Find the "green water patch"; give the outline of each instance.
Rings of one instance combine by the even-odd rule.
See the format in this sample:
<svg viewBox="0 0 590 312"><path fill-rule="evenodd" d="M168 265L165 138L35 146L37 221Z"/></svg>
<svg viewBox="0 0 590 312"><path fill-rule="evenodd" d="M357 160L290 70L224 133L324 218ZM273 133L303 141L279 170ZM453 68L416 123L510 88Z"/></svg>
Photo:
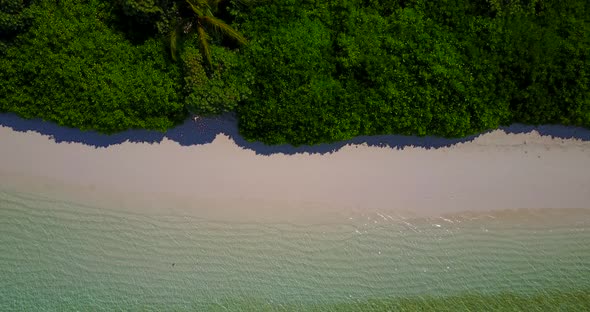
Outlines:
<svg viewBox="0 0 590 312"><path fill-rule="evenodd" d="M581 291L563 292L555 291L526 296L509 293L505 293L494 295L486 295L474 293L455 296L435 297L430 296L406 298L397 298L362 300L350 300L351 302L335 304L303 305L283 305L271 302L266 302L251 300L232 301L230 300L208 306L207 311L254 311L279 312L302 311L318 312L331 311L335 312L358 311L378 312L387 311L435 311L439 312L484 311L590 311L590 290L579 290Z"/></svg>
<svg viewBox="0 0 590 312"><path fill-rule="evenodd" d="M551 210L497 213L470 213L442 218L410 219L385 213L355 215L352 219L334 219L331 223L310 225L279 223L223 222L188 216L145 215L117 209L96 208L32 195L0 191L0 311L70 311L209 311L431 311L481 311L508 310L579 311L588 306L588 293L590 286L590 211Z"/></svg>

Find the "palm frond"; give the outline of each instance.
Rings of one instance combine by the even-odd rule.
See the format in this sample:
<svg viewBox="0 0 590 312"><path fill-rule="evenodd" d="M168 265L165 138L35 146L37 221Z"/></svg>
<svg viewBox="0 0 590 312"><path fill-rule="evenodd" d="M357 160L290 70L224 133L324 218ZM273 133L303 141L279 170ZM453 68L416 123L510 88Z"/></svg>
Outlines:
<svg viewBox="0 0 590 312"><path fill-rule="evenodd" d="M172 58L175 62L177 60L176 57L177 47L178 37L179 27L173 27L173 28L170 34L170 50Z"/></svg>
<svg viewBox="0 0 590 312"><path fill-rule="evenodd" d="M204 28L200 25L197 27L197 31L202 51L211 69L213 66L211 57L211 53L209 43L209 37L207 33Z"/></svg>
<svg viewBox="0 0 590 312"><path fill-rule="evenodd" d="M210 11L209 8L209 4L205 1L207 0L186 0L190 7L197 16L206 16L205 11Z"/></svg>
<svg viewBox="0 0 590 312"><path fill-rule="evenodd" d="M200 18L206 22L210 25L219 30L223 33L227 35L241 44L247 44L247 39L244 37L236 30L221 20L211 16L204 16Z"/></svg>

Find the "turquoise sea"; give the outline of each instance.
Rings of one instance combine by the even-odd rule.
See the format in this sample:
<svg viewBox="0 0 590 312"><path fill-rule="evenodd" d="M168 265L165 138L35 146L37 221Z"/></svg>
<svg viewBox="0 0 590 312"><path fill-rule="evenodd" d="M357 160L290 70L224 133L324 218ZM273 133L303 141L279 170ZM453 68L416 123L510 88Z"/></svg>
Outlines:
<svg viewBox="0 0 590 312"><path fill-rule="evenodd" d="M98 208L26 194L0 190L0 311L517 311L590 311L590 210L550 209L457 214L443 217L411 218L376 212L315 224L233 222L202 219L195 216L139 214L127 210Z"/></svg>

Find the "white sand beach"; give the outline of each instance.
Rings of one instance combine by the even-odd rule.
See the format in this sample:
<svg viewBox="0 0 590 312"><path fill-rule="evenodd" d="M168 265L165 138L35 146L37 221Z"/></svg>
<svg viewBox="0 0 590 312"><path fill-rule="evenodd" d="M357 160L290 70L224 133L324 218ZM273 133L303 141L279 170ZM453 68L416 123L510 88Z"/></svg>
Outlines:
<svg viewBox="0 0 590 312"><path fill-rule="evenodd" d="M21 132L0 125L0 188L45 195L95 205L102 203L123 209L141 209L159 214L188 213L200 216L247 219L274 218L286 221L368 210L410 214L441 214L477 210L532 208L590 208L590 142L577 139L557 139L536 133L508 134L499 130L479 136L472 141L435 149L408 147L400 149L362 145L346 145L335 152L326 154L258 155L252 150L242 148L226 135L220 133L210 144L183 146L166 138L156 144L127 142L98 148L80 143L56 143L51 137L31 131Z"/></svg>

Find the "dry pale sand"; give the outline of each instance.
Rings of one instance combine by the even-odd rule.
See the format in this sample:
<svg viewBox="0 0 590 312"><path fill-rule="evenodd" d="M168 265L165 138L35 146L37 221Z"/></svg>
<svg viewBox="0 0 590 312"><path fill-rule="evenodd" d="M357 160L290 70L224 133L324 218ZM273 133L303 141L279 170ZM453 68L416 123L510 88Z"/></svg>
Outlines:
<svg viewBox="0 0 590 312"><path fill-rule="evenodd" d="M115 209L136 209L157 214L188 213L205 217L249 219L272 218L290 220L294 218L341 215L362 211L377 211L414 214L436 214L478 210L531 208L590 208L590 142L572 139L564 140L541 136L536 132L525 134L507 134L500 130L482 135L470 142L458 144L448 148L430 149L408 147L400 150L362 145L348 145L331 154L257 155L254 151L241 148L225 135L219 134L212 143L187 147L166 139L157 144L127 142L103 148L97 148L78 143L57 143L47 136L34 132L18 132L0 125L0 188L45 195Z"/></svg>

